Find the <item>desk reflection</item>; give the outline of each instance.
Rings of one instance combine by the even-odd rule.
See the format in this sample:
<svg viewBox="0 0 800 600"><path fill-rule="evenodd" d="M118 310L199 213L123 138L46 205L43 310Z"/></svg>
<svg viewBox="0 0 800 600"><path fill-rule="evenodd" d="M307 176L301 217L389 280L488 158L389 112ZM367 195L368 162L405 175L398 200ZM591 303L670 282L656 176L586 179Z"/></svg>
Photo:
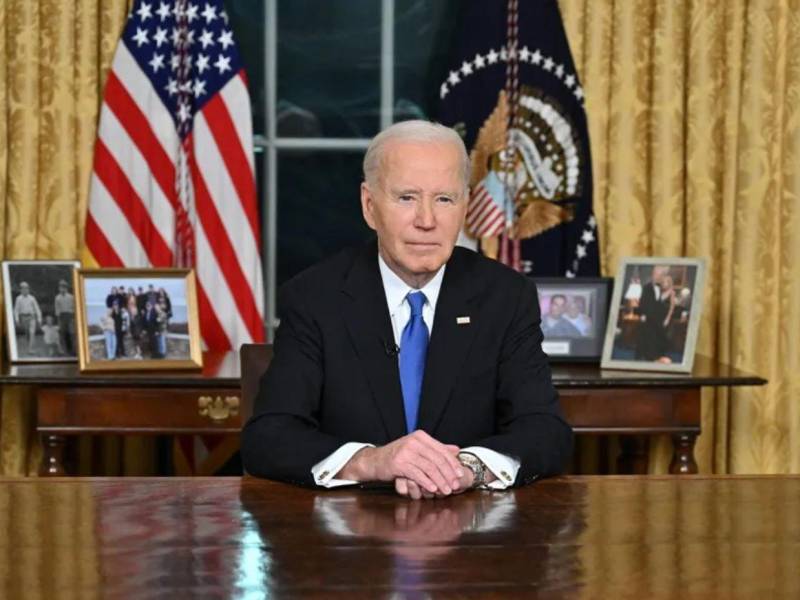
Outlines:
<svg viewBox="0 0 800 600"><path fill-rule="evenodd" d="M546 497L520 508L516 492L472 492L453 497L424 501L410 501L387 491L363 490L324 492L297 497L290 518L271 509L276 500L268 496L263 488L243 486L240 497L247 520L257 528L262 553L257 560L251 550L241 555L251 566L267 564L252 571L248 582L240 581L240 589L254 585L256 580L274 592L315 596L321 588L327 590L320 597L347 596L367 590L379 597L422 598L471 588L476 591L488 583L517 581L507 592L518 593L533 586L547 588L548 581L559 587L577 575L579 566L574 544L556 542L574 540L583 528L579 500L569 492L554 502ZM507 545L527 547L524 553L507 554L503 550ZM583 489L577 486L566 489L581 494Z"/></svg>

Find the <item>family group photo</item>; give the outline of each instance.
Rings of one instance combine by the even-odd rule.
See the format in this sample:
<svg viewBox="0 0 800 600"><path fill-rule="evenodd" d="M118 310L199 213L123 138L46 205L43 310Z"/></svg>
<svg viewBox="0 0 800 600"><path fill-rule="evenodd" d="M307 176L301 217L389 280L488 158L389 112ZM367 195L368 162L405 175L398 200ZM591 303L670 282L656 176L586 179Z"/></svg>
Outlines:
<svg viewBox="0 0 800 600"><path fill-rule="evenodd" d="M110 361L180 359L189 358L190 346L185 288L183 281L172 278L97 278L85 280L84 288L89 357L90 361L106 360Z"/></svg>

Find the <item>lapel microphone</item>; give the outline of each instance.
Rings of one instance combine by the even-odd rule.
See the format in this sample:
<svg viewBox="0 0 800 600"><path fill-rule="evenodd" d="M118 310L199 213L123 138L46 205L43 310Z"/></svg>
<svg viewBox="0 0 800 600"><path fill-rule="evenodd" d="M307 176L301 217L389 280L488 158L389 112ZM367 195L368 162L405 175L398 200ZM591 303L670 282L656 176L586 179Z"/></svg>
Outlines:
<svg viewBox="0 0 800 600"><path fill-rule="evenodd" d="M400 351L400 347L395 343L384 339L383 342L385 352L388 357L397 357Z"/></svg>

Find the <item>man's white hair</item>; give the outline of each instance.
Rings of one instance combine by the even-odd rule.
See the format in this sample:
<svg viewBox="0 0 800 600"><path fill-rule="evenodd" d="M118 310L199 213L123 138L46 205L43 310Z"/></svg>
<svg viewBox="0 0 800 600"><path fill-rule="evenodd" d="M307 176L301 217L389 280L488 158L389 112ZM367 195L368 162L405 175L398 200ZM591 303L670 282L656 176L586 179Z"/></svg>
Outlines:
<svg viewBox="0 0 800 600"><path fill-rule="evenodd" d="M465 191L469 184L470 170L470 160L465 145L460 135L453 129L440 124L422 120L409 120L393 124L375 136L370 143L366 152L363 163L364 179L369 187L376 187L379 183L379 178L386 145L393 141L428 143L448 143L454 145L461 155L462 176Z"/></svg>

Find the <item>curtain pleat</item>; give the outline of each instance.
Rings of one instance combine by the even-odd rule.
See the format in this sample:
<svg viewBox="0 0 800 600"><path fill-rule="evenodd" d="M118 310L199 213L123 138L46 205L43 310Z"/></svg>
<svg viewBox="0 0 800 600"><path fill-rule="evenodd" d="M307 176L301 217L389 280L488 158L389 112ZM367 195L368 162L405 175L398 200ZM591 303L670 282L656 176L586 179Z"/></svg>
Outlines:
<svg viewBox="0 0 800 600"><path fill-rule="evenodd" d="M770 379L766 387L703 391L702 430L696 452L701 473L797 473L800 468L800 350L795 337L800 333L800 155L800 2L793 0L602 0L560 0L560 7L586 96L594 173L594 207L600 225L603 274L613 275L622 256L704 256L708 272L697 352ZM666 472L673 449L668 439L651 442L650 471Z"/></svg>

